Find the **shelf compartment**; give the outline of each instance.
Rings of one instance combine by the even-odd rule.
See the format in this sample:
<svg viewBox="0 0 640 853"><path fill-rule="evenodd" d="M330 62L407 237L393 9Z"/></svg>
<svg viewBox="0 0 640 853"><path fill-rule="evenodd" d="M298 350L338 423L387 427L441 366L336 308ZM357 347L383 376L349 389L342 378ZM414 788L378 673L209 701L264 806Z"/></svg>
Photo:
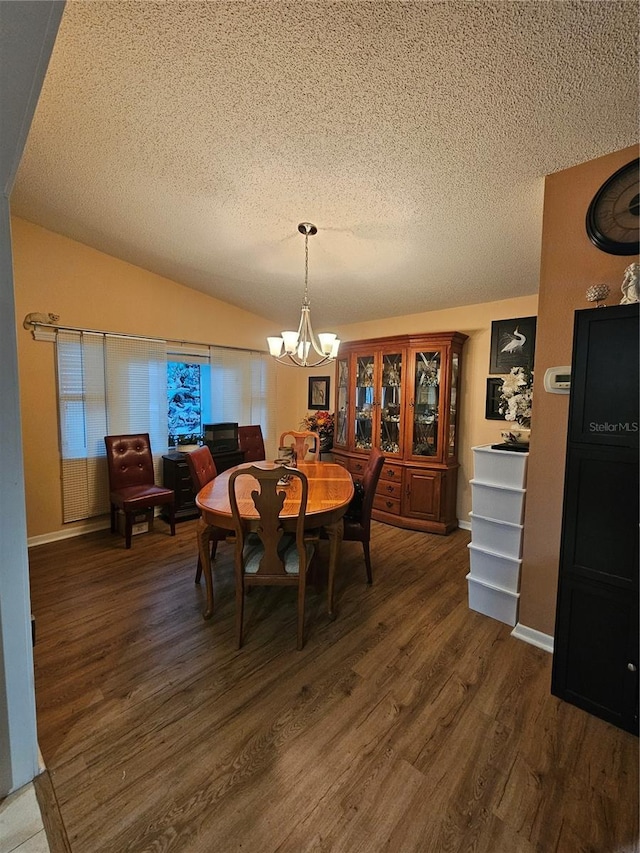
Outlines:
<svg viewBox="0 0 640 853"><path fill-rule="evenodd" d="M494 553L478 547L473 542L468 545L470 562L470 576L475 580L505 589L510 592L519 592L520 586L520 575L522 560Z"/></svg>
<svg viewBox="0 0 640 853"><path fill-rule="evenodd" d="M511 626L516 625L520 594L509 591L473 578L470 573L466 577L468 584L469 608Z"/></svg>
<svg viewBox="0 0 640 853"><path fill-rule="evenodd" d="M474 514L487 518L496 519L514 524L521 524L523 520L525 499L525 489L515 489L502 486L490 485L472 479L470 483L472 491L472 504Z"/></svg>
<svg viewBox="0 0 640 853"><path fill-rule="evenodd" d="M489 445L472 447L474 462L474 480L486 484L520 489L524 487L526 482L528 453L523 453L511 451L500 451L494 450Z"/></svg>
<svg viewBox="0 0 640 853"><path fill-rule="evenodd" d="M510 523L480 516L470 511L472 530L472 543L477 547L490 552L504 556L519 559L521 555L523 525Z"/></svg>

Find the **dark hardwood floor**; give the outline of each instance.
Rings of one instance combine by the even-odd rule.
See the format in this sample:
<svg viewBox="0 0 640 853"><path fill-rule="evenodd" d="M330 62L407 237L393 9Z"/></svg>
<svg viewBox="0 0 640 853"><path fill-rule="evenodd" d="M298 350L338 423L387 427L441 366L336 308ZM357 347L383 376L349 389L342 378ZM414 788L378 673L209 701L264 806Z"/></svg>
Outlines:
<svg viewBox="0 0 640 853"><path fill-rule="evenodd" d="M135 537L131 551L107 532L30 549L31 587L37 634L35 653L39 739L73 853L135 853L181 851L192 853L421 852L528 853L624 853L638 850L638 744L637 739L549 695L551 656L511 637L509 627L467 609L468 532L439 537L373 524L374 587L366 587L361 545L345 542L337 588L338 616L334 623L327 620L325 589L307 591L307 642L301 653L295 650L295 589L254 589L247 602L245 647L235 650L231 547L219 545L215 579L216 614L209 623L200 617L205 591L195 586L195 521L180 524L174 539L160 520L153 533Z"/></svg>

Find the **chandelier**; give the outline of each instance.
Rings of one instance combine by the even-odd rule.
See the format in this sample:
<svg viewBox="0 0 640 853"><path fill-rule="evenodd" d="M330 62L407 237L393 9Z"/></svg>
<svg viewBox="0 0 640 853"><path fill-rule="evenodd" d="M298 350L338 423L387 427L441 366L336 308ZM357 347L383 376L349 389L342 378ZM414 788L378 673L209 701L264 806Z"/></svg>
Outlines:
<svg viewBox="0 0 640 853"><path fill-rule="evenodd" d="M313 368L334 360L338 353L340 341L334 333L319 333L316 338L311 325L310 312L310 303L308 293L308 239L317 233L317 227L311 223L303 222L298 225L298 231L305 236L305 280L304 297L302 303L300 324L297 331L283 331L280 337L267 337L270 354L280 362L306 368Z"/></svg>

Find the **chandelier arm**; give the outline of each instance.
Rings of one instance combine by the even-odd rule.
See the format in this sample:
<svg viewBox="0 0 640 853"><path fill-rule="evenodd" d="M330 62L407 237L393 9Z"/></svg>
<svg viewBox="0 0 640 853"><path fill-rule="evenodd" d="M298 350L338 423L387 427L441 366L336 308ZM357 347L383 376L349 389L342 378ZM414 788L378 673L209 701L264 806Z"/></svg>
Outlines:
<svg viewBox="0 0 640 853"><path fill-rule="evenodd" d="M301 325L303 332L304 343L310 343L313 348L318 355L324 358L326 354L323 351L312 329L310 318L310 307L307 303L307 306L303 306L302 310Z"/></svg>
<svg viewBox="0 0 640 853"><path fill-rule="evenodd" d="M274 357L276 361L286 366L291 366L302 367L312 369L334 361L335 359L329 356L325 356L317 361L311 362L306 359L305 360L301 360L294 354L285 353L278 357Z"/></svg>

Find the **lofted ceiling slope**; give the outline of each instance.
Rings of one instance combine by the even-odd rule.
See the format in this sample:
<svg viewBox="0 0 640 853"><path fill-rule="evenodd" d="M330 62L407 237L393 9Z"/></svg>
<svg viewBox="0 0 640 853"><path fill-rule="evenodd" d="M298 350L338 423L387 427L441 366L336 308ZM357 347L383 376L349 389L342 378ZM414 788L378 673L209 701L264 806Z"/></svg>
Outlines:
<svg viewBox="0 0 640 853"><path fill-rule="evenodd" d="M581 2L232 2L68 1L11 200L14 214L275 321L274 331L297 325L303 285L304 241L296 227L304 219L319 226L309 245L309 282L315 328L536 293L538 284L544 175L623 148L638 141L638 3L612 0Z"/></svg>

